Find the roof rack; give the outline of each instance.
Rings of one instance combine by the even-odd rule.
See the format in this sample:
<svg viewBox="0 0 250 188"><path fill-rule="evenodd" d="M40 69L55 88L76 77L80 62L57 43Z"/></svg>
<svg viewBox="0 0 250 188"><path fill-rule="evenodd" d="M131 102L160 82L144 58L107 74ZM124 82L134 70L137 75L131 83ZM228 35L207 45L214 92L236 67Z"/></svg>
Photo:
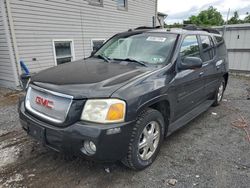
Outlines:
<svg viewBox="0 0 250 188"><path fill-rule="evenodd" d="M162 28L160 26L152 27L145 26L141 26L136 28L127 30L129 31L136 30L142 30L153 29L157 29Z"/></svg>
<svg viewBox="0 0 250 188"><path fill-rule="evenodd" d="M212 28L202 27L194 25L184 25L183 29L188 30L204 31L205 31L210 33L219 34L221 33L217 30Z"/></svg>

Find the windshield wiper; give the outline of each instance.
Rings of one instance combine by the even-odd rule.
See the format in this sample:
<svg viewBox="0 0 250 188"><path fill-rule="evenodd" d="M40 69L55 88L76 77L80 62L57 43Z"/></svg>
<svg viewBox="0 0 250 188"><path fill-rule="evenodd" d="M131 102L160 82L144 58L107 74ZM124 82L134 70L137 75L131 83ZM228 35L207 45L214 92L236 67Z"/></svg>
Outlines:
<svg viewBox="0 0 250 188"><path fill-rule="evenodd" d="M143 66L147 67L147 65L142 61L140 61L135 59L129 58L125 58L127 59L120 59L118 60L125 61L134 62Z"/></svg>
<svg viewBox="0 0 250 188"><path fill-rule="evenodd" d="M100 58L109 63L110 63L110 58L109 58L104 55L98 54L100 55L95 56L99 58Z"/></svg>

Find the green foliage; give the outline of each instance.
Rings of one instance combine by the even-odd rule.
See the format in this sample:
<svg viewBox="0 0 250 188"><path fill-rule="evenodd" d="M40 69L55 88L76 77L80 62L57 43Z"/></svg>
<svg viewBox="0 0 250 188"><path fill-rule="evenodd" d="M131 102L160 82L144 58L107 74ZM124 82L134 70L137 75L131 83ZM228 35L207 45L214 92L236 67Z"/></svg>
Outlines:
<svg viewBox="0 0 250 188"><path fill-rule="evenodd" d="M211 6L206 10L204 10L200 12L197 16L193 15L190 17L189 18L186 22L197 25L202 26L214 26L223 25L224 21L220 12L217 11L217 9Z"/></svg>
<svg viewBox="0 0 250 188"><path fill-rule="evenodd" d="M183 24L178 23L174 23L170 25L165 24L164 27L167 28L182 28L183 26Z"/></svg>
<svg viewBox="0 0 250 188"><path fill-rule="evenodd" d="M171 28L175 27L174 28L182 27L184 25L190 24L194 24L198 26L207 26L205 27L214 26L219 26L225 24L222 15L217 9L212 6L211 6L206 10L204 10L200 12L197 16L194 15L190 16L188 20L184 20L183 23L183 24L177 23L170 25L165 24L165 27ZM250 23L250 13L248 12L246 13L246 17L242 21L239 16L238 11L236 11L232 14L234 15L228 20L228 24L235 24L246 23Z"/></svg>
<svg viewBox="0 0 250 188"><path fill-rule="evenodd" d="M232 17L229 19L228 24L237 24L244 23L239 17L238 11L235 11Z"/></svg>
<svg viewBox="0 0 250 188"><path fill-rule="evenodd" d="M249 15L245 17L244 22L245 23L250 23L250 15Z"/></svg>

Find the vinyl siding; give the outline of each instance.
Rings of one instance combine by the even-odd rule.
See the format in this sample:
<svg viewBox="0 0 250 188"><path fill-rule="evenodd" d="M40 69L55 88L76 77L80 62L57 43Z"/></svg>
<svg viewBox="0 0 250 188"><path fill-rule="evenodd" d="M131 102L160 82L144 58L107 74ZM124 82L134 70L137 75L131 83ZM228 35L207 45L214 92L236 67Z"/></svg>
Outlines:
<svg viewBox="0 0 250 188"><path fill-rule="evenodd" d="M236 30L230 30L226 31L224 38L225 38L226 44L229 51L228 53L229 55L229 67L231 70L250 71L250 28L248 29L240 29L240 28Z"/></svg>
<svg viewBox="0 0 250 188"><path fill-rule="evenodd" d="M14 63L14 55L12 49L11 51L12 46L9 33L9 28L6 15L6 11L4 1L0 2L0 86L8 87L11 88L15 88L18 84L16 78L16 73L12 63Z"/></svg>
<svg viewBox="0 0 250 188"><path fill-rule="evenodd" d="M247 30L239 30L241 29L236 30L232 30L226 31L224 38L225 38L226 44L228 49L250 49L250 28Z"/></svg>
<svg viewBox="0 0 250 188"><path fill-rule="evenodd" d="M232 70L246 71L250 71L250 51L248 52L228 52L229 60L229 69Z"/></svg>
<svg viewBox="0 0 250 188"><path fill-rule="evenodd" d="M55 65L54 58L52 41L58 39L72 39L74 43L75 60L89 56L91 52L91 39L107 39L119 32L121 32L140 26L152 26L152 17L155 16L155 0L128 0L128 10L118 10L117 5L115 0L103 0L103 6L98 6L90 5L88 1L84 0L48 0L10 0L11 9L15 30L18 50L20 58L24 60L31 72L37 72Z"/></svg>
<svg viewBox="0 0 250 188"><path fill-rule="evenodd" d="M224 37L226 44L228 52L229 60L229 69L234 70L248 72L250 72L250 24L245 23L247 24L241 24L227 25L225 30ZM220 26L218 27L213 27L217 29L223 34L224 29L225 28Z"/></svg>
<svg viewBox="0 0 250 188"><path fill-rule="evenodd" d="M224 37L228 51L229 61L229 69L231 70L244 71L250 71L250 24L237 24L235 25L228 25L224 34ZM217 27L220 31L222 34L223 28L222 27Z"/></svg>

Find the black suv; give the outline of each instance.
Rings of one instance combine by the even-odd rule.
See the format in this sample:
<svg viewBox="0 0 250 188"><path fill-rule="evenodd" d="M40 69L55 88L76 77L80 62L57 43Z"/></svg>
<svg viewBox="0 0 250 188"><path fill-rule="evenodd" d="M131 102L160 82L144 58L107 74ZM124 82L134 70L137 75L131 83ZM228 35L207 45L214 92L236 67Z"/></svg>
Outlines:
<svg viewBox="0 0 250 188"><path fill-rule="evenodd" d="M88 58L65 64L42 71L31 78L25 99L20 102L19 110L22 127L30 135L41 141L44 145L54 150L77 156L84 156L90 159L106 162L112 162L120 160L128 167L139 170L147 167L154 161L159 151L164 138L190 121L206 110L212 105L216 106L221 102L228 79L228 58L224 40L218 32L212 29L197 28L171 29L157 29L141 28L115 35Z"/></svg>

